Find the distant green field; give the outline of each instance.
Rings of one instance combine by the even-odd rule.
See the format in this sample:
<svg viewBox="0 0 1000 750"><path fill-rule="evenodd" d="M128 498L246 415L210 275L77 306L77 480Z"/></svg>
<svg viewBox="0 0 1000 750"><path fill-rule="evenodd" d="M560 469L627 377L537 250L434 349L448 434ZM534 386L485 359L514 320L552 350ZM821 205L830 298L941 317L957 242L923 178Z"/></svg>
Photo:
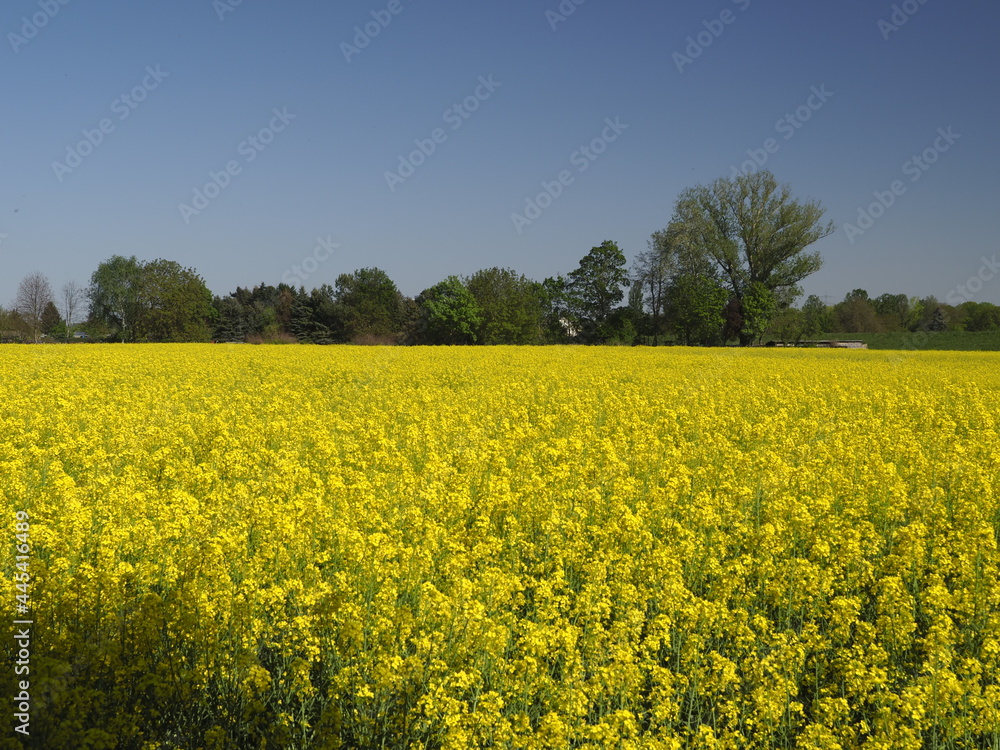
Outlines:
<svg viewBox="0 0 1000 750"><path fill-rule="evenodd" d="M983 332L947 331L942 332L843 334L825 334L815 337L819 339L842 340L861 340L868 344L869 349L876 350L942 350L965 351L1000 351L1000 331Z"/></svg>

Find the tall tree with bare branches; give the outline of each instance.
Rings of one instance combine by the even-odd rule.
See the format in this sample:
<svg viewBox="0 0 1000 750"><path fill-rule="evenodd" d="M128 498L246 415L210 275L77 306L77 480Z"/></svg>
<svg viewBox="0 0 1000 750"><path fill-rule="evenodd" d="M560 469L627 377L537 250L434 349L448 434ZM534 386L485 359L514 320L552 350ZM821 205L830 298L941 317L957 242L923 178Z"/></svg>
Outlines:
<svg viewBox="0 0 1000 750"><path fill-rule="evenodd" d="M14 303L14 307L31 330L35 343L39 343L42 330L42 319L46 306L52 302L52 291L50 283L45 275L40 272L34 272L25 277L20 283Z"/></svg>
<svg viewBox="0 0 1000 750"><path fill-rule="evenodd" d="M63 317L65 322L67 339L68 340L75 317L86 297L86 290L74 280L72 280L63 285L61 292L62 294Z"/></svg>

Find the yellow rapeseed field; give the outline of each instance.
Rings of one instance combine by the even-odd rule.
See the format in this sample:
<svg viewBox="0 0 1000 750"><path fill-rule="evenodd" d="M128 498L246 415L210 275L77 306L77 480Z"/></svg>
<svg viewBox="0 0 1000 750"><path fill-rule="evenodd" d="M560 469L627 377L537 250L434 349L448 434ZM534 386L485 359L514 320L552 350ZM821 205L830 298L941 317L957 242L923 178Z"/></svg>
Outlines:
<svg viewBox="0 0 1000 750"><path fill-rule="evenodd" d="M17 511L30 517L31 743L43 748L450 748L848 749L1000 748L1000 355L975 353L609 348L411 348L81 345L0 347L0 489L13 551ZM12 551L4 560L12 614L18 570ZM4 700L18 692L13 666L4 669ZM2 747L19 747L9 711ZM13 613L3 624L5 643L14 637Z"/></svg>

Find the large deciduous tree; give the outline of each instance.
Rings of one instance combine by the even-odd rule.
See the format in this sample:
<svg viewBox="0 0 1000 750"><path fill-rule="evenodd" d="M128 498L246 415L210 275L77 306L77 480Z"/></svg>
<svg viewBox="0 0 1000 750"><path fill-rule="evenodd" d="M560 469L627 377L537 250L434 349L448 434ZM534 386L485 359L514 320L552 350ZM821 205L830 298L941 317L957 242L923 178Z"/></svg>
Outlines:
<svg viewBox="0 0 1000 750"><path fill-rule="evenodd" d="M717 180L709 186L698 186L685 190L677 200L670 229L681 234L692 249L716 267L720 278L740 308L744 297L756 283L771 293L778 304L789 304L800 292L798 282L821 268L822 262L818 252L807 252L808 247L835 231L832 223L823 224L824 209L815 201L803 202L794 198L788 186L780 185L770 172L763 171ZM744 326L737 331L741 344L747 345L752 342L755 332L746 327L750 318L744 317Z"/></svg>
<svg viewBox="0 0 1000 750"><path fill-rule="evenodd" d="M543 329L545 311L545 294L542 285L509 269L496 267L479 271L464 281L465 285L477 302L481 313L481 323L476 332L478 342L484 344L527 344L540 343Z"/></svg>
<svg viewBox="0 0 1000 750"><path fill-rule="evenodd" d="M209 340L211 333L209 322L213 316L212 295L202 279L193 269L184 268L174 261L158 259L142 265L140 298L141 308L136 324L136 336L138 340L161 342L196 342Z"/></svg>
<svg viewBox="0 0 1000 750"><path fill-rule="evenodd" d="M910 311L908 297L904 294L892 294L886 293L871 301L879 318L884 330L904 330L907 325Z"/></svg>
<svg viewBox="0 0 1000 750"><path fill-rule="evenodd" d="M607 241L594 248L580 261L578 268L570 273L567 284L570 302L581 320L598 332L607 324L616 305L621 302L624 296L624 290L629 284L629 277L626 269L627 261L624 254L615 242Z"/></svg>
<svg viewBox="0 0 1000 750"><path fill-rule="evenodd" d="M959 306L959 311L962 321L962 328L967 331L1000 331L1000 307L986 302L966 301Z"/></svg>
<svg viewBox="0 0 1000 750"><path fill-rule="evenodd" d="M834 307L836 325L839 331L850 333L867 333L879 331L878 318L874 307L867 292L862 289L855 289L846 295L844 300Z"/></svg>
<svg viewBox="0 0 1000 750"><path fill-rule="evenodd" d="M342 312L347 338L351 341L394 340L401 330L403 317L403 296L386 272L377 268L362 268L350 274L341 274L336 280L334 297Z"/></svg>
<svg viewBox="0 0 1000 750"><path fill-rule="evenodd" d="M48 305L52 303L52 291L51 286L46 276L40 272L34 272L27 276L20 282L14 304L15 311L19 314L30 330L34 342L38 343L44 328L43 316Z"/></svg>
<svg viewBox="0 0 1000 750"><path fill-rule="evenodd" d="M818 295L810 295L806 300L802 308L803 317L802 324L802 334L808 337L813 337L822 333L831 333L834 326L832 312Z"/></svg>
<svg viewBox="0 0 1000 750"><path fill-rule="evenodd" d="M481 311L475 298L458 276L451 276L421 293L417 299L418 313L416 342L431 344L471 344L477 341L477 331L482 323Z"/></svg>
<svg viewBox="0 0 1000 750"><path fill-rule="evenodd" d="M87 294L90 302L90 318L110 328L120 340L131 342L136 340L136 326L141 310L142 265L135 256L127 257L116 255L100 264L93 274Z"/></svg>
<svg viewBox="0 0 1000 750"><path fill-rule="evenodd" d="M101 264L93 274L88 292L91 319L109 327L117 338L125 342L146 341L207 341L210 336L210 322L214 313L211 294L201 277L192 269L184 268L175 262L159 259L144 263L132 256L128 258L116 255Z"/></svg>

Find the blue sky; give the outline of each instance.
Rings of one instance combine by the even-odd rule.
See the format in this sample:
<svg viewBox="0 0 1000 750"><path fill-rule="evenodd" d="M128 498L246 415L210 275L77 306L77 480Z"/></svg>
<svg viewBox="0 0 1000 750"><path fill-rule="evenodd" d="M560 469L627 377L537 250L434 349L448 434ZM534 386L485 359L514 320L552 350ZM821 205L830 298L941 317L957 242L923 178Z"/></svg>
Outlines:
<svg viewBox="0 0 1000 750"><path fill-rule="evenodd" d="M999 9L981 0L807 3L784 0L718 0L688 4L555 0L472 3L452 0L242 1L7 0L0 15L0 92L5 110L0 126L0 305L10 302L23 275L41 269L57 289L72 278L85 285L98 263L114 254L171 259L198 270L215 293L292 278L311 289L359 267L382 267L411 296L447 276L502 265L537 279L571 271L592 246L614 239L631 260L668 221L680 190L730 174L754 155L800 198L820 200L838 230L817 244L826 264L803 288L837 301L853 288L947 298L949 294L1000 303L1000 275L983 264L998 252L994 223L1000 143L996 136ZM526 215L526 200L545 192L559 195Z"/></svg>

